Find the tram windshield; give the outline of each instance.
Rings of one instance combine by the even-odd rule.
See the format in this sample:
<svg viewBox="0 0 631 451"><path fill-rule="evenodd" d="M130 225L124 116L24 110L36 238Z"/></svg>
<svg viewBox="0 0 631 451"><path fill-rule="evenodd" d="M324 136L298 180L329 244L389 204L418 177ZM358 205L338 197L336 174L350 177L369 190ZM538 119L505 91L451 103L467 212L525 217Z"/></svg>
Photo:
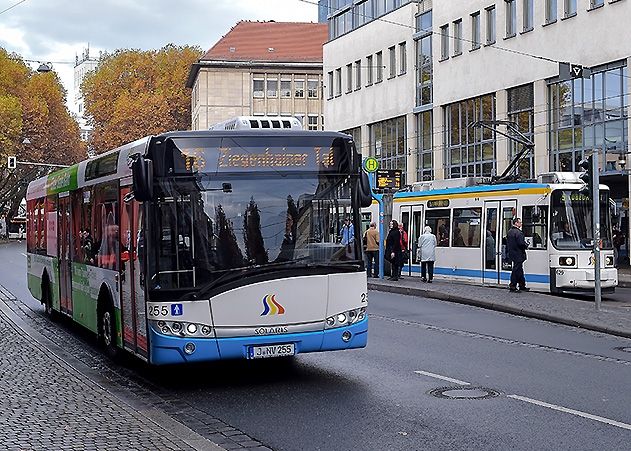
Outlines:
<svg viewBox="0 0 631 451"><path fill-rule="evenodd" d="M592 225L592 199L576 190L557 190L552 193L551 236L552 244L558 249L569 249L573 250L588 249L592 247L593 234ZM608 200L609 195L608 191L600 192L600 229L601 249L612 249L611 231Z"/></svg>

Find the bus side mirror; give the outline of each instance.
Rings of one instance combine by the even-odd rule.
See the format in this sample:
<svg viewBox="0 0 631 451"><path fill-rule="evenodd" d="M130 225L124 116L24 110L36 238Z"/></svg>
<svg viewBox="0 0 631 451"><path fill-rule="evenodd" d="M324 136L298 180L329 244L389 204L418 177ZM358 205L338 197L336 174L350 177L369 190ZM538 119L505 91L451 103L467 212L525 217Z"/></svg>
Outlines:
<svg viewBox="0 0 631 451"><path fill-rule="evenodd" d="M361 170L361 174L359 182L359 201L361 207L364 208L370 207L372 203L372 192L369 179L367 173Z"/></svg>
<svg viewBox="0 0 631 451"><path fill-rule="evenodd" d="M142 156L138 156L133 162L131 166L133 181L133 188L134 198L140 202L148 201L153 198L153 165L151 160L146 159Z"/></svg>

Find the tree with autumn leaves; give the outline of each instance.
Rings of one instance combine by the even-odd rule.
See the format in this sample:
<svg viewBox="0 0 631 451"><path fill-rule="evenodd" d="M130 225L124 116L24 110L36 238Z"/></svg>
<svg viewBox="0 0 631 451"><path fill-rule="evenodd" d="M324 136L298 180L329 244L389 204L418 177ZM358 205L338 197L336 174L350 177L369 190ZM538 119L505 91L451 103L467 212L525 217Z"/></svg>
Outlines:
<svg viewBox="0 0 631 451"><path fill-rule="evenodd" d="M77 123L72 117L66 106L66 92L55 72L39 73L30 69L18 55L10 54L0 47L0 215L14 216L25 194L28 183L49 172L49 168L19 164L16 170L8 170L6 161L8 156L16 156L19 161L71 164L86 158L86 146L80 139L80 131ZM30 144L22 144L26 138Z"/></svg>
<svg viewBox="0 0 631 451"><path fill-rule="evenodd" d="M98 154L148 135L154 135L173 130L185 130L191 128L191 106L190 91L185 85L191 65L197 61L202 52L198 47L168 45L159 50L119 50L102 58L95 70L86 76L81 86L88 121L93 127L90 142L90 148Z"/></svg>

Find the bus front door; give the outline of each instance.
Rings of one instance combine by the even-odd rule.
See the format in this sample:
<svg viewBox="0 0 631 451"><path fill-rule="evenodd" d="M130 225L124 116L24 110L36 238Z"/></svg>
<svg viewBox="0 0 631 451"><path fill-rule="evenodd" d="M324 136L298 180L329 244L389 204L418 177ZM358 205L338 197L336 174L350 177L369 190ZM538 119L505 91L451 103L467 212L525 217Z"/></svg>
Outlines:
<svg viewBox="0 0 631 451"><path fill-rule="evenodd" d="M124 198L130 192L130 188L126 187L121 189L121 195L120 204L121 212L120 216L121 220L120 233L121 253L120 257L121 305L124 347L128 350L137 355L147 358L147 332L144 289L141 276L142 270L141 264L142 260L142 217L140 205L136 200L125 202Z"/></svg>
<svg viewBox="0 0 631 451"><path fill-rule="evenodd" d="M70 198L71 197L59 197L58 214L59 240L58 242L59 248L58 252L60 299L60 308L62 312L71 315L73 310L71 287L72 289L71 272L71 260L70 256L71 240Z"/></svg>
<svg viewBox="0 0 631 451"><path fill-rule="evenodd" d="M516 214L516 200L504 200L500 201L489 201L485 202L484 215L484 233L482 251L483 283L508 285L512 268L511 262L507 259L506 248L506 239L508 232L512 226L512 221Z"/></svg>

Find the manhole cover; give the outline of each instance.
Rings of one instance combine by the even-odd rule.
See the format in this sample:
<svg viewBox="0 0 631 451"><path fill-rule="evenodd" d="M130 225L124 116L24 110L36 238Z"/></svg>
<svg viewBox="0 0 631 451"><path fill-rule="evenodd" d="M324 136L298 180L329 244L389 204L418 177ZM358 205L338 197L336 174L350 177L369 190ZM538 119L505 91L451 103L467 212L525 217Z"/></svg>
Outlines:
<svg viewBox="0 0 631 451"><path fill-rule="evenodd" d="M430 390L428 393L433 396L444 399L486 399L496 397L500 395L500 392L489 388L479 387L469 387L457 386L455 387L443 387Z"/></svg>
<svg viewBox="0 0 631 451"><path fill-rule="evenodd" d="M625 352L627 352L631 353L631 347L615 347L614 349Z"/></svg>

